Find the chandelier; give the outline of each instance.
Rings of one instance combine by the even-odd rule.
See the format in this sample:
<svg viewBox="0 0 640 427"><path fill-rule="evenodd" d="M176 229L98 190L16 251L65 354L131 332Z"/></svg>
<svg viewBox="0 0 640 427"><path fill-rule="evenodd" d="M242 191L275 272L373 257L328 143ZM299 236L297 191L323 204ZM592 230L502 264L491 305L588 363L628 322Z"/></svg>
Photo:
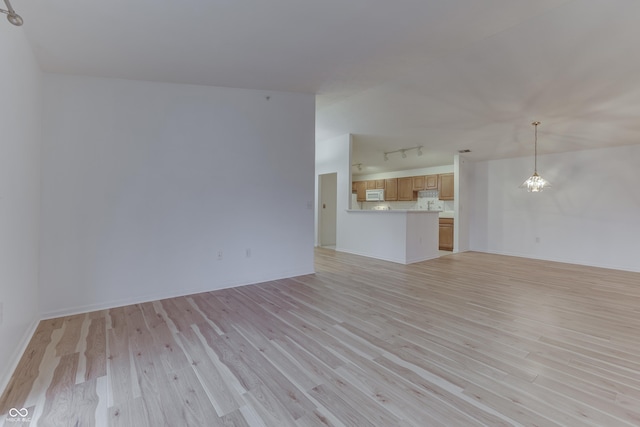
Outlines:
<svg viewBox="0 0 640 427"><path fill-rule="evenodd" d="M520 188L525 188L529 192L541 192L545 187L549 187L550 183L540 176L537 172L537 128L540 123L539 121L536 121L531 124L535 127L534 154L534 172L532 176L531 176L520 185Z"/></svg>

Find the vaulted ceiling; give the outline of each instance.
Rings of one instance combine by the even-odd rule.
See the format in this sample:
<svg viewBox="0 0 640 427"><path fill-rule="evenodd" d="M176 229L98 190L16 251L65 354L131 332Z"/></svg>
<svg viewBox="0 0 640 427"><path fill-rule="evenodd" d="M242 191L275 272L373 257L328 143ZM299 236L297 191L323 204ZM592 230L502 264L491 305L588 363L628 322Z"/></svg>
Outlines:
<svg viewBox="0 0 640 427"><path fill-rule="evenodd" d="M354 162L364 164L362 173L450 164L459 149L470 149L469 160L483 160L533 155L533 120L539 120L539 154L640 143L640 55L636 54L640 33L640 3L636 0L328 0L309 2L294 0L189 0L185 1L149 0L94 2L83 0L13 0L13 6L26 22L19 31L25 31L41 66L46 72L280 91L299 91L317 94L316 142L348 133L354 134ZM424 155L419 157L413 151L404 159L397 153L384 163L383 152L423 145Z"/></svg>

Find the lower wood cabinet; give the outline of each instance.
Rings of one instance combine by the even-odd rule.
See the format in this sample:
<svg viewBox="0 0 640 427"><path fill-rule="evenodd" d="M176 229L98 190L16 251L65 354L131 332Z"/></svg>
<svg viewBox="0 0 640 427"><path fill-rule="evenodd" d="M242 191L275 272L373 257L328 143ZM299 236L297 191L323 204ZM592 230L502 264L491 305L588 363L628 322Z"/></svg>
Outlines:
<svg viewBox="0 0 640 427"><path fill-rule="evenodd" d="M439 218L439 250L453 251L454 231L454 218Z"/></svg>

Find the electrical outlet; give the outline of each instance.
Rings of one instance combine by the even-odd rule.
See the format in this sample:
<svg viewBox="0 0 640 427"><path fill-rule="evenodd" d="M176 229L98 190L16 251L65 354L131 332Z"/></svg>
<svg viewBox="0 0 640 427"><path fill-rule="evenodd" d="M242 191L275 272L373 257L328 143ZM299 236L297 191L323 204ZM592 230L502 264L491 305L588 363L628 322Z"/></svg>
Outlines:
<svg viewBox="0 0 640 427"><path fill-rule="evenodd" d="M250 258L251 256L251 250L252 249L248 248L246 250L246 258Z"/></svg>
<svg viewBox="0 0 640 427"><path fill-rule="evenodd" d="M222 260L223 258L223 251L219 250L221 251L218 251L217 258L218 260Z"/></svg>
<svg viewBox="0 0 640 427"><path fill-rule="evenodd" d="M536 243L540 243L540 237L536 237L535 240Z"/></svg>

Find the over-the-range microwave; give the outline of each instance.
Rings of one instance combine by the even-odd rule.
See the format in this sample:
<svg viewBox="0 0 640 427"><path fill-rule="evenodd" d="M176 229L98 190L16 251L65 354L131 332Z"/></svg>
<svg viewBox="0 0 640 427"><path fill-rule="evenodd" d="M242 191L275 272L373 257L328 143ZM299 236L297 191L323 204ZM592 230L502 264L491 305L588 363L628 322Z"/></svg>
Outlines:
<svg viewBox="0 0 640 427"><path fill-rule="evenodd" d="M366 190L366 201L384 201L384 190L382 189L377 189L373 190Z"/></svg>

